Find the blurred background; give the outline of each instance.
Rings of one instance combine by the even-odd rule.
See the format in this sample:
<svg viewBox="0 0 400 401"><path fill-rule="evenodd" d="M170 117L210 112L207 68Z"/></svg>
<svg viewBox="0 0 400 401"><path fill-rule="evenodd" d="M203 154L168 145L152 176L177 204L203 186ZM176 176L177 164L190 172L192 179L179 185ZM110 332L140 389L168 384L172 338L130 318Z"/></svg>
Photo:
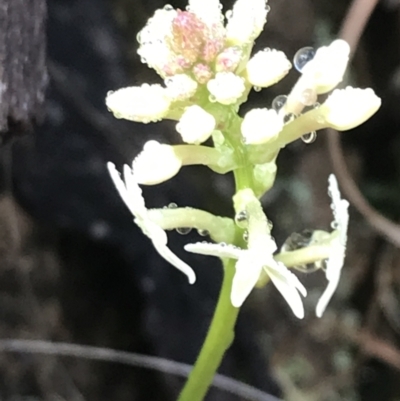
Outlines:
<svg viewBox="0 0 400 401"><path fill-rule="evenodd" d="M182 253L183 243L199 239L197 233L170 233L171 248L194 268L199 280L190 287L185 277L159 257L137 228L110 181L105 165L110 160L119 165L131 161L149 138L171 143L180 141L171 122L144 125L115 120L103 104L107 92L120 87L158 81L156 74L139 62L136 35L156 9L165 5L159 0L0 0L0 189L0 338L38 339L101 346L162 357L192 364L206 334L220 285L221 270L216 260ZM400 228L397 224L400 217L400 11L398 0L381 0L372 15L355 54L346 82L358 87L373 87L383 102L381 110L365 125L340 135L345 163L365 199L378 212L352 206L347 258L339 288L321 320L314 316L314 307L326 283L323 272L300 277L310 294L306 301L306 318L300 322L294 317L277 291L271 286L253 292L241 311L232 348L228 352L219 371L289 401L399 401L400 397ZM73 358L2 352L0 356L0 399L10 401L68 400L75 401L174 401L184 381L180 378L143 369ZM279 157L277 183L263 200L268 216L275 224L273 233L280 246L291 233L307 228L328 229L332 219L326 187L334 148L326 132L319 132L316 143L307 145L300 141L284 149ZM335 38L351 2L343 0L270 0L271 10L266 28L257 42L256 49L267 47L283 50L290 59L300 47L325 45ZM171 202L206 209L220 215L231 216L232 177L213 174L204 168L190 167L165 184L143 189L149 207L163 207ZM280 84L252 95L243 110L256 106L268 107L275 96L287 93L299 75L294 69ZM213 388L206 401L245 401ZM378 224L382 215L392 222L389 233ZM185 9L186 1L170 1L172 6ZM223 1L225 11L232 6L233 1ZM357 206L352 196L344 195Z"/></svg>

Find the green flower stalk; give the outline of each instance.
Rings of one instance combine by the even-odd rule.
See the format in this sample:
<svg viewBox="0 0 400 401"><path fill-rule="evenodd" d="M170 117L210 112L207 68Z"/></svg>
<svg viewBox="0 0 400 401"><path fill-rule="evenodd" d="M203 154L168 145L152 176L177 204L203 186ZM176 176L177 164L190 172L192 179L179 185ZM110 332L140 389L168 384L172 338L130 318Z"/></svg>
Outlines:
<svg viewBox="0 0 400 401"><path fill-rule="evenodd" d="M344 40L337 40L319 49L304 48L297 52L293 63L301 75L291 92L275 99L271 108L259 108L248 111L242 118L238 113L240 106L246 101L250 91L269 87L283 78L290 70L291 64L283 52L268 48L251 55L254 42L263 29L269 10L265 0L237 0L233 8L223 17L219 0L190 0L185 12L168 5L157 11L138 35L140 59L158 73L164 83L123 88L107 94L106 104L116 117L146 123L167 119L174 120L183 143L169 146L150 139L130 166L124 166L122 179L112 162L108 165L111 176L123 200L134 216L134 221L151 241L161 257L187 275L190 284L195 283L195 271L169 250L166 231L183 227L195 228L210 237L211 242L204 241L184 246L186 251L216 257L222 260L225 274L215 314L203 347L179 401L202 401L225 352L231 344L238 310L254 288L259 288L271 281L287 302L296 317L304 318L303 298L307 295L306 289L289 269L312 264L318 268L324 267L328 284L316 307L316 316L321 317L337 287L345 256L348 220L348 201L341 199L336 179L331 174L328 188L333 213L332 232L320 231L311 236L298 235L277 255L277 246L271 234L272 224L263 210L260 199L273 185L277 171L276 160L282 148L303 136L328 127L345 131L363 123L379 109L381 101L371 89L347 88L333 91L322 105L317 103L318 95L331 91L342 81L350 53L349 45ZM233 173L236 185L233 201L235 216L223 217L192 208L160 209L147 210L139 185L155 185L173 178L183 166L201 164L220 174ZM212 138L211 147L201 144Z"/></svg>

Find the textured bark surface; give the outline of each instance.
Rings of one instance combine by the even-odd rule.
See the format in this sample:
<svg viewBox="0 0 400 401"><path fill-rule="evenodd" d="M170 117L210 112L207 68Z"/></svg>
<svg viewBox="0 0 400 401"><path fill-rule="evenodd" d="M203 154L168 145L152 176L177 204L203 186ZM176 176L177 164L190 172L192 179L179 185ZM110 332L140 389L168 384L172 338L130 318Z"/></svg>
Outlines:
<svg viewBox="0 0 400 401"><path fill-rule="evenodd" d="M45 34L46 0L0 0L0 132L7 132L9 124L13 124L29 126L33 120L37 120L41 115L41 109L44 99L44 93L47 81L46 60L46 44Z"/></svg>

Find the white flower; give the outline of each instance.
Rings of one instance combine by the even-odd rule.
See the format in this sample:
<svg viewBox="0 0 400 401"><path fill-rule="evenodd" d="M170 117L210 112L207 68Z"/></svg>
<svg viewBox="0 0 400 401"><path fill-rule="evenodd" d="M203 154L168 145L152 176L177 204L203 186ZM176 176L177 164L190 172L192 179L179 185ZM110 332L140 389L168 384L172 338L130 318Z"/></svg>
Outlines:
<svg viewBox="0 0 400 401"><path fill-rule="evenodd" d="M221 13L222 6L219 0L189 0L189 5L187 8L187 10L197 15L206 25L210 27L214 24L220 24L223 17Z"/></svg>
<svg viewBox="0 0 400 401"><path fill-rule="evenodd" d="M371 117L381 107L381 99L377 96L371 88L363 89L348 87L345 89L337 89L332 92L321 108L321 115L323 115L328 125L338 130L349 130L363 123Z"/></svg>
<svg viewBox="0 0 400 401"><path fill-rule="evenodd" d="M204 243L186 244L185 250L195 253L223 258L230 258L237 259L236 268L236 272L233 281L231 295L231 301L233 306L240 307L253 289L257 282L263 269L264 269L278 290L283 296L288 303L297 318L304 318L304 311L302 302L299 292L305 297L307 291L294 274L289 271L283 264L275 261L272 254L276 249L276 244L270 237L268 242L259 244L261 245L247 250L238 248L231 245L221 244Z"/></svg>
<svg viewBox="0 0 400 401"><path fill-rule="evenodd" d="M228 20L226 28L227 34L227 40L232 44L245 45L250 43L259 36L266 22L266 19L269 8L266 4L266 0L237 0L233 7L232 13Z"/></svg>
<svg viewBox="0 0 400 401"><path fill-rule="evenodd" d="M184 142L192 144L200 144L208 139L215 128L216 122L213 116L207 112L199 106L195 105L186 108L178 123L176 127L177 130L181 135Z"/></svg>
<svg viewBox="0 0 400 401"><path fill-rule="evenodd" d="M243 94L245 90L245 87L243 79L231 72L220 72L216 74L215 78L210 80L207 84L207 88L216 101L220 103L225 105L229 105L235 103Z"/></svg>
<svg viewBox="0 0 400 401"><path fill-rule="evenodd" d="M302 72L303 76L309 78L313 83L314 88L318 94L327 93L338 85L342 80L349 60L350 48L346 41L339 39L334 41L328 46L324 46L318 49L313 59L310 61L303 67Z"/></svg>
<svg viewBox="0 0 400 401"><path fill-rule="evenodd" d="M305 296L307 291L294 274L289 271L283 264L274 259L273 254L277 248L275 241L271 237L268 221L262 209L262 205L251 189L247 188L239 191L234 197L235 210L245 213L248 233L248 249L243 249L222 243L218 244L204 243L189 244L185 246L186 251L223 258L230 258L237 259L236 266L236 272L232 283L231 300L233 306L240 307L258 281L263 270L265 271L286 300L296 316L301 319L305 316L302 302L299 292Z"/></svg>
<svg viewBox="0 0 400 401"><path fill-rule="evenodd" d="M182 166L182 160L175 154L173 146L165 144L161 144L154 140L150 140L144 145L143 150L134 160L132 166L136 181L140 184L153 185L166 181L177 174Z"/></svg>
<svg viewBox="0 0 400 401"><path fill-rule="evenodd" d="M256 53L248 62L246 68L248 81L254 86L264 88L273 85L282 79L289 72L291 65L286 56L282 51L278 51L274 49L266 49Z"/></svg>
<svg viewBox="0 0 400 401"><path fill-rule="evenodd" d="M332 173L329 177L329 181L328 192L332 200L331 208L332 208L334 219L333 224L336 228L333 234L333 238L330 242L331 250L329 258L327 262L326 277L328 281L328 285L318 302L316 309L316 316L321 317L326 308L338 285L342 268L344 263L347 239L347 233L349 218L348 210L349 204L347 200L341 199L337 181L335 176Z"/></svg>
<svg viewBox="0 0 400 401"><path fill-rule="evenodd" d="M194 271L185 263L176 256L167 246L168 239L164 230L150 219L148 212L146 208L142 192L131 169L126 164L124 167L124 180L122 180L114 164L108 162L107 166L112 179L121 197L131 212L135 217L135 222L141 229L146 236L150 238L155 248L162 257L182 272L187 275L190 283L194 283L196 279Z"/></svg>
<svg viewBox="0 0 400 401"><path fill-rule="evenodd" d="M182 101L188 99L195 94L198 86L197 82L195 81L186 74L176 74L175 76L169 77L164 80L166 87L166 92L169 97L174 101Z"/></svg>
<svg viewBox="0 0 400 401"><path fill-rule="evenodd" d="M106 100L106 104L109 109L116 117L138 122L146 123L158 121L160 120L168 113L171 101L168 96L164 88L157 84L153 85L144 84L139 87L126 87L113 92L112 91L107 94Z"/></svg>
<svg viewBox="0 0 400 401"><path fill-rule="evenodd" d="M241 131L246 144L262 144L276 138L281 130L282 130L284 125L282 117L273 109L260 108L258 109L253 109L246 113L246 114L241 125Z"/></svg>

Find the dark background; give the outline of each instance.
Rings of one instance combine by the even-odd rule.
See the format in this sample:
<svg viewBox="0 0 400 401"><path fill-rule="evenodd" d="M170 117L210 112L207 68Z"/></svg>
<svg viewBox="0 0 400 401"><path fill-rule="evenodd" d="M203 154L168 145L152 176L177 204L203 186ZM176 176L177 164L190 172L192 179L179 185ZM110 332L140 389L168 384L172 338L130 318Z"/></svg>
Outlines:
<svg viewBox="0 0 400 401"><path fill-rule="evenodd" d="M0 337L50 340L108 347L193 363L210 322L221 279L221 269L215 260L182 253L182 244L199 238L195 232L185 237L171 232L171 247L195 268L198 280L192 287L183 275L163 261L136 227L110 181L105 164L130 162L148 138L174 143L180 140L171 123L145 125L115 120L103 103L108 90L157 80L155 73L139 62L135 36L162 1L156 0L35 0L0 0L0 128L1 132L0 257ZM397 248L384 238L352 207L348 251L341 283L322 320L314 317L313 309L325 284L324 273L300 277L309 290L304 321L296 320L272 285L254 292L244 306L237 325L235 342L226 357L220 371L290 401L396 401L400 396L400 255ZM367 27L350 69L349 82L360 87L373 87L384 102L380 111L364 126L340 135L348 168L366 198L379 212L396 222L400 217L400 79L399 36L400 8L396 0L380 2ZM62 400L173 401L183 383L179 378L145 370L106 363L17 353L1 353L0 358L0 400ZM294 143L280 154L278 180L264 201L269 217L275 222L274 235L280 245L291 233L307 228L327 228L332 219L325 187L328 174L332 171L326 133L321 131L315 144ZM350 2L342 0L270 0L271 13L255 49L267 47L282 49L290 59L300 47L330 42L338 31ZM203 168L186 168L170 182L143 190L149 207L161 207L173 203L203 208L222 215L232 215L230 200L233 190L231 177L215 175ZM285 80L268 90L252 94L245 108L269 104L275 96L288 92L298 76L293 70ZM237 397L213 389L207 401L239 401ZM171 5L184 9L186 2L174 1ZM224 1L225 11L233 2Z"/></svg>

